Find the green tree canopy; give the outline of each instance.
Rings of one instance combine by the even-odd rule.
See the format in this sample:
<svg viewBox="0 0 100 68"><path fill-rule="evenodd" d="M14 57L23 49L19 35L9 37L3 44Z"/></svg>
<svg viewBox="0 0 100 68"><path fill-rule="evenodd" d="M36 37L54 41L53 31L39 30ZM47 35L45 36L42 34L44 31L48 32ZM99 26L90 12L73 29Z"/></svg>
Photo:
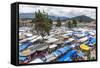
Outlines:
<svg viewBox="0 0 100 68"><path fill-rule="evenodd" d="M52 26L52 21L53 20L49 19L48 14L43 11L42 13L39 9L38 12L35 12L35 18L33 19L35 24L35 29L39 35L43 36L42 37L47 34L49 35L49 32Z"/></svg>
<svg viewBox="0 0 100 68"><path fill-rule="evenodd" d="M61 26L61 21L59 17L58 17L56 26L59 27Z"/></svg>
<svg viewBox="0 0 100 68"><path fill-rule="evenodd" d="M77 20L73 19L72 21L73 23L73 27L77 27Z"/></svg>
<svg viewBox="0 0 100 68"><path fill-rule="evenodd" d="M67 24L68 28L72 28L73 26L71 21L68 21Z"/></svg>

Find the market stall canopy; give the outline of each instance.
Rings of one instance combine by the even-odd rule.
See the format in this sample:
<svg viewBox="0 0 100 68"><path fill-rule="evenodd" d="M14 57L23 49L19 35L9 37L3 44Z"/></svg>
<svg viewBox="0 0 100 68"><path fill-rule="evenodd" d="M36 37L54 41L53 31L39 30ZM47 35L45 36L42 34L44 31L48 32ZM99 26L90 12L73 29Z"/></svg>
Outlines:
<svg viewBox="0 0 100 68"><path fill-rule="evenodd" d="M23 44L19 43L19 46Z"/></svg>
<svg viewBox="0 0 100 68"><path fill-rule="evenodd" d="M31 63L43 63L43 61L39 58L36 59L30 62Z"/></svg>
<svg viewBox="0 0 100 68"><path fill-rule="evenodd" d="M65 31L68 33L72 33L74 31Z"/></svg>
<svg viewBox="0 0 100 68"><path fill-rule="evenodd" d="M68 40L63 43L66 44L71 42L74 41L74 38L69 38Z"/></svg>
<svg viewBox="0 0 100 68"><path fill-rule="evenodd" d="M32 37L34 35L31 33L25 33L26 37Z"/></svg>
<svg viewBox="0 0 100 68"><path fill-rule="evenodd" d="M95 37L93 38L89 38L88 43L86 43L90 46L93 46L96 42L96 38Z"/></svg>
<svg viewBox="0 0 100 68"><path fill-rule="evenodd" d="M81 51L76 54L80 57L84 57L85 54Z"/></svg>
<svg viewBox="0 0 100 68"><path fill-rule="evenodd" d="M33 35L35 36L28 37L27 40L31 40L36 38L37 37L39 36L37 35Z"/></svg>
<svg viewBox="0 0 100 68"><path fill-rule="evenodd" d="M86 42L84 41L88 40L88 37L87 36L78 40L81 42Z"/></svg>
<svg viewBox="0 0 100 68"><path fill-rule="evenodd" d="M74 34L78 37L83 37L87 35L84 33L79 34L81 33L77 34Z"/></svg>
<svg viewBox="0 0 100 68"><path fill-rule="evenodd" d="M22 51L18 53L22 56L27 56L32 54L36 52L37 51L42 51L48 48L48 45L44 44L46 45L42 44L41 45L39 44L37 45L32 45L28 47L29 48L22 50L24 51Z"/></svg>
<svg viewBox="0 0 100 68"><path fill-rule="evenodd" d="M36 52L36 49L34 49L28 48L20 52L19 53L20 56L28 56Z"/></svg>
<svg viewBox="0 0 100 68"><path fill-rule="evenodd" d="M52 48L54 48L58 46L55 44L51 44L53 45L49 45L50 50Z"/></svg>
<svg viewBox="0 0 100 68"><path fill-rule="evenodd" d="M59 42L55 42L55 44L63 44L65 42L61 40L57 41Z"/></svg>
<svg viewBox="0 0 100 68"><path fill-rule="evenodd" d="M71 56L75 57L75 54L78 52L75 50L71 50L73 51L70 51L63 56L56 61L72 61Z"/></svg>
<svg viewBox="0 0 100 68"><path fill-rule="evenodd" d="M19 56L19 61L23 61L27 60L27 57L23 56Z"/></svg>
<svg viewBox="0 0 100 68"><path fill-rule="evenodd" d="M72 61L71 57L69 57L63 56L63 58L56 60L61 62L68 61Z"/></svg>
<svg viewBox="0 0 100 68"><path fill-rule="evenodd" d="M69 38L69 36L63 35L61 36L64 38Z"/></svg>
<svg viewBox="0 0 100 68"><path fill-rule="evenodd" d="M71 42L75 39L73 38L69 38L68 41Z"/></svg>
<svg viewBox="0 0 100 68"><path fill-rule="evenodd" d="M25 39L26 38L24 34L23 36L20 32L19 36L19 40Z"/></svg>
<svg viewBox="0 0 100 68"><path fill-rule="evenodd" d="M45 61L48 62L55 60L57 58L54 56L50 58Z"/></svg>
<svg viewBox="0 0 100 68"><path fill-rule="evenodd" d="M40 39L43 39L41 38L43 37L39 36L37 37L30 41L30 42L34 42Z"/></svg>
<svg viewBox="0 0 100 68"><path fill-rule="evenodd" d="M75 28L72 30L77 31L79 31L84 32L88 29L82 28Z"/></svg>
<svg viewBox="0 0 100 68"><path fill-rule="evenodd" d="M81 44L80 47L82 50L89 51L90 49L87 45L83 44Z"/></svg>
<svg viewBox="0 0 100 68"><path fill-rule="evenodd" d="M20 28L19 32L24 32L26 30L21 30Z"/></svg>
<svg viewBox="0 0 100 68"><path fill-rule="evenodd" d="M51 58L53 57L57 57L53 54L50 54L44 57L46 57L46 61L47 60L51 59L52 60Z"/></svg>
<svg viewBox="0 0 100 68"><path fill-rule="evenodd" d="M68 33L63 35L61 36L72 36L72 33Z"/></svg>
<svg viewBox="0 0 100 68"><path fill-rule="evenodd" d="M89 32L90 35L96 35L96 32L90 31L92 32Z"/></svg>
<svg viewBox="0 0 100 68"><path fill-rule="evenodd" d="M59 51L63 54L67 52L67 51L71 49L71 46L66 46L57 50Z"/></svg>
<svg viewBox="0 0 100 68"><path fill-rule="evenodd" d="M59 51L57 50L51 53L52 54L53 54L57 57L63 54Z"/></svg>
<svg viewBox="0 0 100 68"><path fill-rule="evenodd" d="M48 39L53 37L54 36L56 35L54 34L48 36L47 34L44 38L44 39Z"/></svg>
<svg viewBox="0 0 100 68"><path fill-rule="evenodd" d="M57 58L68 51L69 50L72 48L70 46L66 46L64 47L59 49L53 52L49 55L46 57L48 63L48 61L51 61Z"/></svg>
<svg viewBox="0 0 100 68"><path fill-rule="evenodd" d="M53 43L59 40L59 39L54 38L50 38L45 42L49 43Z"/></svg>
<svg viewBox="0 0 100 68"><path fill-rule="evenodd" d="M19 43L22 43L27 41L27 38L24 39L19 41Z"/></svg>
<svg viewBox="0 0 100 68"><path fill-rule="evenodd" d="M27 50L22 51L20 55L22 56L26 56L30 55L31 50L29 49L25 49Z"/></svg>
<svg viewBox="0 0 100 68"><path fill-rule="evenodd" d="M42 51L48 48L48 45L43 45L45 46L41 46L41 47L36 50L38 51Z"/></svg>
<svg viewBox="0 0 100 68"><path fill-rule="evenodd" d="M27 43L23 43L23 44L19 46L19 51L21 51L25 49L29 46L33 44L30 42L25 42Z"/></svg>
<svg viewBox="0 0 100 68"><path fill-rule="evenodd" d="M34 36L32 36L19 41L19 43L22 43L26 41L35 39L35 38L39 36L36 35Z"/></svg>

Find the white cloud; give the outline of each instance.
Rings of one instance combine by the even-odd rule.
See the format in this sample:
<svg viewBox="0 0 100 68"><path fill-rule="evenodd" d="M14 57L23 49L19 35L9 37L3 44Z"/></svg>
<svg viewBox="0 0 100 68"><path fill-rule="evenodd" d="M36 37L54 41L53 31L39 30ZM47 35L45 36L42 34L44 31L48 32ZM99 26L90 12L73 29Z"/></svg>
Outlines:
<svg viewBox="0 0 100 68"><path fill-rule="evenodd" d="M43 10L49 14L50 15L51 15L55 16L53 15L60 16L73 17L75 16L84 15L88 16L95 19L96 15L96 10L92 8L83 8L69 7L61 7L51 6L47 6L33 5L26 5L22 4L24 5L19 5L19 13L34 13L36 11L41 10L42 11Z"/></svg>

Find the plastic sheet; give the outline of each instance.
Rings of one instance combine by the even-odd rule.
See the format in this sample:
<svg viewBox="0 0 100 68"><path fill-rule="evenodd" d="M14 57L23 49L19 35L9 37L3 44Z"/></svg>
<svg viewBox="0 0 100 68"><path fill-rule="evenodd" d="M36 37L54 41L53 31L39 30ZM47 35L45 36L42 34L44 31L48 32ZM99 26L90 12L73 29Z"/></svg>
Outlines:
<svg viewBox="0 0 100 68"><path fill-rule="evenodd" d="M26 42L28 43L23 43L23 44L19 46L19 51L21 51L28 47L29 46L33 44L30 42Z"/></svg>
<svg viewBox="0 0 100 68"><path fill-rule="evenodd" d="M72 61L71 56L75 57L77 51L75 50L71 50L73 51L70 51L63 56L56 61Z"/></svg>

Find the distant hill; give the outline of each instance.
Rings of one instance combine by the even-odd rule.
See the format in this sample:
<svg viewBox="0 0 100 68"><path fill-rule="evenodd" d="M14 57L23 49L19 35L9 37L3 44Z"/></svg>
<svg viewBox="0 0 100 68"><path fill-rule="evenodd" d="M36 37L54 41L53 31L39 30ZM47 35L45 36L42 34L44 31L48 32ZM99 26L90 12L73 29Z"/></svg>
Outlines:
<svg viewBox="0 0 100 68"><path fill-rule="evenodd" d="M19 16L19 18L23 18L22 19L26 18L30 18L30 19L34 18L34 14L32 13L20 13Z"/></svg>
<svg viewBox="0 0 100 68"><path fill-rule="evenodd" d="M22 19L30 19L34 18L34 14L30 13L21 13L20 15L19 13L19 18ZM68 20L69 18L63 16L53 16L49 15L49 18L53 20L57 20L58 17L62 20Z"/></svg>
<svg viewBox="0 0 100 68"><path fill-rule="evenodd" d="M49 18L53 20L57 20L58 18L59 17L61 19L59 20L65 21L69 19L68 17L61 16L53 16L49 15Z"/></svg>
<svg viewBox="0 0 100 68"><path fill-rule="evenodd" d="M75 19L81 22L90 22L95 20L87 16L83 15L80 15L82 16L77 16L72 18Z"/></svg>
<svg viewBox="0 0 100 68"><path fill-rule="evenodd" d="M70 20L71 19L75 19L81 22L90 22L95 20L87 16L83 15L78 16L70 18L69 18L65 16L54 16L49 15L49 18L53 20L53 21L57 20L58 17L63 21ZM20 15L19 13L19 18L22 19L30 19L34 18L34 14L32 13L21 13Z"/></svg>

